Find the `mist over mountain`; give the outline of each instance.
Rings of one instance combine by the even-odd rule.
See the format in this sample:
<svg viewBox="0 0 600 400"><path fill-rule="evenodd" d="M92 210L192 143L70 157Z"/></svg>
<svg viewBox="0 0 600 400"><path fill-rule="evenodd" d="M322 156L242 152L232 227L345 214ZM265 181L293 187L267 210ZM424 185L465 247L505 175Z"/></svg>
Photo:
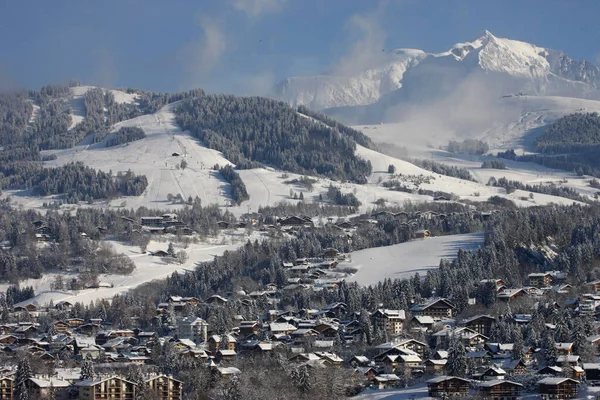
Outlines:
<svg viewBox="0 0 600 400"><path fill-rule="evenodd" d="M600 99L598 84L600 69L589 62L575 60L562 52L515 40L498 38L488 31L472 42L458 43L444 53L429 53L419 50L400 49L390 53L387 61L378 67L369 69L354 76L322 76L290 78L279 83L273 89L273 96L296 105L304 105L321 110L350 124L372 124L384 122L395 122L403 119L407 108L422 107L427 108L436 105L464 107L471 99L475 101L475 112L485 104L493 105L502 96L520 94L539 96L558 96L596 100Z"/></svg>

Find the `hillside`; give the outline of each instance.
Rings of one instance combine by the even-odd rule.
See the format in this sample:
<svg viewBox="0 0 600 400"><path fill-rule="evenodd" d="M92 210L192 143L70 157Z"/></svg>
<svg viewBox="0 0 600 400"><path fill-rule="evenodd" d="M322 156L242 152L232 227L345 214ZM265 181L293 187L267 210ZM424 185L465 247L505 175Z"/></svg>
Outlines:
<svg viewBox="0 0 600 400"><path fill-rule="evenodd" d="M258 97L239 97L228 95L208 95L185 100L175 109L178 124L210 148L220 151L239 168L252 168L265 164L272 165L280 169L301 174L319 175L336 180L346 180L363 184L371 171L371 166L354 154L356 143L353 137L344 130L331 127L302 117L293 109L284 103ZM354 131L355 135L360 136L363 143L368 141L361 132Z"/></svg>
<svg viewBox="0 0 600 400"><path fill-rule="evenodd" d="M555 122L540 136L536 139L536 146L537 150L543 153L579 153L592 151L596 149L600 146L600 117L598 113L577 113L568 115Z"/></svg>

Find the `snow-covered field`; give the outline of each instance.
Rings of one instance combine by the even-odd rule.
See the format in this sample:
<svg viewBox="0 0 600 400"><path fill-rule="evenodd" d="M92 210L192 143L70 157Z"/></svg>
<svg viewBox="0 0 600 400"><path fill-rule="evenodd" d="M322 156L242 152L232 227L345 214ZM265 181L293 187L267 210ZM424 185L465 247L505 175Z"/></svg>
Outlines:
<svg viewBox="0 0 600 400"><path fill-rule="evenodd" d="M355 397L352 399L361 400L401 400L432 399L428 394L427 385L423 383L424 384L419 384L406 388L397 389L375 390L369 389Z"/></svg>
<svg viewBox="0 0 600 400"><path fill-rule="evenodd" d="M466 234L435 237L423 239L418 239L408 242L390 246L371 248L350 253L351 262L346 265L359 270L347 280L351 282L357 282L362 285L370 285L375 284L388 278L392 279L404 278L412 276L416 273L425 274L428 270L437 268L441 259L452 259L456 257L459 249L472 250L484 244L484 233Z"/></svg>
<svg viewBox="0 0 600 400"><path fill-rule="evenodd" d="M183 272L193 270L196 263L210 260L228 250L235 250L247 240L253 240L262 238L260 232L253 232L249 237L243 229L238 229L203 242L191 243L187 249L174 242L175 251L184 250L188 255L188 260L183 264L179 264L174 260L168 263L163 258L151 256L150 252L160 250L166 251L168 247L168 237L163 237L164 241L150 241L146 253L142 253L139 247L126 245L115 241L108 241L117 253L122 253L128 256L136 265L136 269L129 275L101 274L98 279L100 283L111 285L113 287L104 287L74 291L52 291L51 286L58 274L62 275L65 282L69 281L71 277L76 277L77 273L61 272L46 273L41 279L30 279L20 282L20 286L33 286L36 295L33 299L29 299L25 303L35 302L43 306L51 301L55 303L62 300L87 304L91 301L111 298L116 294L123 293L140 285L154 280L163 279L175 272ZM0 284L0 291L5 291L9 284Z"/></svg>

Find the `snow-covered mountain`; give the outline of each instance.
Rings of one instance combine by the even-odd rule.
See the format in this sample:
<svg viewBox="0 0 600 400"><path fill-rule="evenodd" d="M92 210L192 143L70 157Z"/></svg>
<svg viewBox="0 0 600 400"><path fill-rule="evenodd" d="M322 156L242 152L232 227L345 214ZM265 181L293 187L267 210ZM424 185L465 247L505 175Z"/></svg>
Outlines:
<svg viewBox="0 0 600 400"><path fill-rule="evenodd" d="M303 104L316 109L352 107L350 113L333 109L332 114L348 121L364 123L386 118L386 112L389 107L404 101L421 102L436 100L456 90L474 77L490 94L497 95L521 92L530 95L545 95L595 99L600 99L600 69L588 62L574 60L562 52L515 40L499 38L487 31L482 36L471 42L456 44L446 52L433 54L418 50L397 50L380 66L350 77L330 76L302 77L291 78L277 84L273 91L274 96L295 105ZM346 114L363 116L362 120L350 121ZM353 107L375 105L365 110ZM364 119L371 115L370 121Z"/></svg>
<svg viewBox="0 0 600 400"><path fill-rule="evenodd" d="M416 65L428 55L424 51L412 49L397 49L387 55L384 62L381 66L364 71L355 76L340 76L324 75L304 77L293 77L280 82L273 88L273 96L295 105L304 105L314 109L322 109L341 106L349 106L370 104L375 102L383 95L402 87L402 79L405 72Z"/></svg>

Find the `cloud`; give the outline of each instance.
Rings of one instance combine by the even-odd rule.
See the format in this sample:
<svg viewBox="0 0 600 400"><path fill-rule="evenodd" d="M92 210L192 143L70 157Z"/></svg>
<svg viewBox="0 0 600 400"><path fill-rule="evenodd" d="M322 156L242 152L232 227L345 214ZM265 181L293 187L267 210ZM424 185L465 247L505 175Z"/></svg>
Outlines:
<svg viewBox="0 0 600 400"><path fill-rule="evenodd" d="M288 0L233 0L233 6L236 10L244 13L248 16L254 18L258 17L264 14L272 13L276 13L282 10Z"/></svg>
<svg viewBox="0 0 600 400"><path fill-rule="evenodd" d="M226 36L221 27L219 21L201 15L197 20L198 25L202 31L202 35L179 49L177 57L185 67L182 78L181 89L188 89L200 87L208 82L212 72L219 64L227 49L228 41Z"/></svg>
<svg viewBox="0 0 600 400"><path fill-rule="evenodd" d="M345 26L346 30L359 33L359 37L353 44L347 54L340 59L338 63L334 66L333 71L335 75L349 76L358 73L374 66L381 62L386 56L382 51L384 47L387 35L380 22L387 7L387 2L383 1L378 4L375 10L368 14L354 14L348 21Z"/></svg>
<svg viewBox="0 0 600 400"><path fill-rule="evenodd" d="M600 53L597 53L594 58L595 64L598 66L600 66Z"/></svg>
<svg viewBox="0 0 600 400"><path fill-rule="evenodd" d="M425 91L419 92L420 101L410 97L385 111L384 121L396 122L398 143L418 145L431 144L435 146L446 144L449 139L484 138L494 130L496 125L500 129L505 121L518 120L521 111L520 107L514 107L508 102L503 102L499 94L511 87L511 79L500 75L487 74L482 71L472 72L464 77L443 68L431 67L425 76L437 76L436 85L440 90L429 93Z"/></svg>

